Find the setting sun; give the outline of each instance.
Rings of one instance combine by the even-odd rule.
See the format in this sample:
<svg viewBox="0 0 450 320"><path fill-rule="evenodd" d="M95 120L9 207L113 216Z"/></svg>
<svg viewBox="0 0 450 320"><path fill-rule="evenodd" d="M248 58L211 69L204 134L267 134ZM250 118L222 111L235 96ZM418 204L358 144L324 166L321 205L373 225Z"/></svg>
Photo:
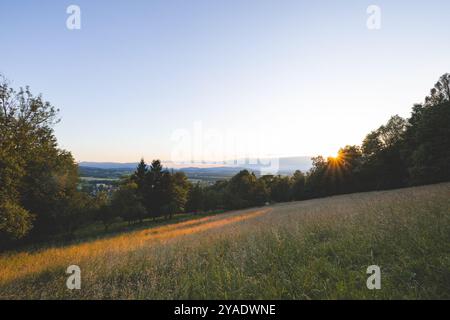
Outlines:
<svg viewBox="0 0 450 320"><path fill-rule="evenodd" d="M333 162L340 162L342 159L341 153L340 155L339 153L335 155L331 155L328 157L328 161Z"/></svg>

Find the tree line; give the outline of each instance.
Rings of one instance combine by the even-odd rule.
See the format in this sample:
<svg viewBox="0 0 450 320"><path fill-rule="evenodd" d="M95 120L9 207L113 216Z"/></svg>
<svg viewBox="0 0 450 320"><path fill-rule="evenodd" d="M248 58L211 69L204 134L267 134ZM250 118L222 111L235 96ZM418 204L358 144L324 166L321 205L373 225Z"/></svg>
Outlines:
<svg viewBox="0 0 450 320"><path fill-rule="evenodd" d="M21 242L33 242L47 239L53 235L64 235L70 239L78 228L95 221L101 221L107 230L118 218L132 224L162 217L168 219L177 213L240 209L275 202L296 201L347 193L387 189L441 182L450 180L450 74L443 74L422 103L414 105L410 118L404 119L397 115L392 117L388 122L368 134L360 145L346 146L340 149L336 157L314 156L312 168L307 172L296 171L292 176L266 175L259 177L253 172L243 170L228 180L218 181L210 187L191 183L183 172L166 170L158 159L147 165L143 158L132 175L122 180L118 189L111 195L101 192L94 196L77 190L78 179L77 166L70 152L58 148L53 128L58 121L57 114L58 110L40 96L34 96L27 87L15 92L4 79L0 85L0 248L13 246Z"/></svg>

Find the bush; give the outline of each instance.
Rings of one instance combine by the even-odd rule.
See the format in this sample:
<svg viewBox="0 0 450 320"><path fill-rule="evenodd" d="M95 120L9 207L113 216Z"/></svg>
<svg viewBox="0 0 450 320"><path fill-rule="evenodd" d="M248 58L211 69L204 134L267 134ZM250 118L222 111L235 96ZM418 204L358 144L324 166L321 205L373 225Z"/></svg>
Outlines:
<svg viewBox="0 0 450 320"><path fill-rule="evenodd" d="M32 223L34 218L29 212L13 202L7 201L7 202L0 204L0 239L2 243L9 240L15 240L23 238L28 232L32 227Z"/></svg>

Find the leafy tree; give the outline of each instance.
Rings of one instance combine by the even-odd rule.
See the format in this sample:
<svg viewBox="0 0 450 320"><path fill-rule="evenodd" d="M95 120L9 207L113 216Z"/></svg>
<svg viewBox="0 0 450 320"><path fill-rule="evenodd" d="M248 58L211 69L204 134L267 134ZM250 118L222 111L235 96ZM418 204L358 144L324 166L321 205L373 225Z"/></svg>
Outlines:
<svg viewBox="0 0 450 320"><path fill-rule="evenodd" d="M217 209L221 210L231 206L225 205L225 201L227 192L228 181L217 181L214 185L203 190L204 198L204 210L207 211L217 210Z"/></svg>
<svg viewBox="0 0 450 320"><path fill-rule="evenodd" d="M364 161L361 168L361 180L363 181L364 189L384 189L400 187L406 184L407 176L407 172L405 163L402 154L402 145L407 127L407 121L399 116L393 116L387 123L369 134L364 141L361 149Z"/></svg>
<svg viewBox="0 0 450 320"><path fill-rule="evenodd" d="M427 106L416 106L413 112L407 132L403 150L403 155L407 164L410 177L410 184L416 185L419 184L439 182L450 180L450 101L439 105Z"/></svg>
<svg viewBox="0 0 450 320"><path fill-rule="evenodd" d="M76 230L94 220L94 206L93 199L87 194L78 192L71 196L67 198L63 201L58 204L60 205L59 212L57 219L58 231L66 238L70 239L74 238Z"/></svg>
<svg viewBox="0 0 450 320"><path fill-rule="evenodd" d="M304 174L299 170L295 171L291 179L292 192L291 190L292 198L294 200L301 200L305 198L305 188L306 178Z"/></svg>
<svg viewBox="0 0 450 320"><path fill-rule="evenodd" d="M259 206L263 206L266 202L270 201L270 191L268 185L261 179L257 179L253 187L251 199L252 205Z"/></svg>
<svg viewBox="0 0 450 320"><path fill-rule="evenodd" d="M15 225L22 237L31 230L34 237L44 237L61 229L60 220L61 209L67 201L76 194L77 176L77 167L70 153L59 149L53 131L53 125L58 122L56 117L58 110L40 96L34 96L27 87L17 92L8 86L7 80L3 80L0 85L0 202L5 208L9 208L9 217L14 212L19 215ZM32 229L32 217L35 217ZM20 220L24 225L18 225Z"/></svg>
<svg viewBox="0 0 450 320"><path fill-rule="evenodd" d="M273 178L273 179L270 186L271 189L270 194L271 199L277 202L286 202L291 200L291 181L289 177L285 176L277 176Z"/></svg>
<svg viewBox="0 0 450 320"><path fill-rule="evenodd" d="M27 173L19 190L21 195L21 201L25 207L37 216L34 230L32 230L32 235L39 238L46 237L46 235L65 231L71 217L78 219L77 212L84 209L75 209L78 205L85 208L87 200L85 195L77 191L78 176L77 167L71 154L64 151L57 151L53 152L49 151L46 156L41 157L37 155L35 161L30 161L27 169Z"/></svg>
<svg viewBox="0 0 450 320"><path fill-rule="evenodd" d="M381 126L377 131L378 133L378 138L382 145L382 148L387 148L392 147L398 143L403 139L406 129L407 125L407 121L401 117L396 115L390 118L386 125Z"/></svg>
<svg viewBox="0 0 450 320"><path fill-rule="evenodd" d="M160 188L158 191L160 195L159 203L160 203L159 211L168 218L172 218L173 214L178 212L179 214L185 210L186 203L188 199L188 193L191 186L186 176L183 172L170 172L166 170L162 172L160 184Z"/></svg>
<svg viewBox="0 0 450 320"><path fill-rule="evenodd" d="M132 182L127 182L118 189L113 195L111 205L113 211L113 215L122 217L126 221L130 224L134 222L138 221L142 222L147 213L145 208L140 201L137 193L138 187L136 183Z"/></svg>
<svg viewBox="0 0 450 320"><path fill-rule="evenodd" d="M187 202L186 205L186 212L193 212L204 211L205 209L205 196L202 188L200 184L201 183L197 183L194 185L189 189Z"/></svg>
<svg viewBox="0 0 450 320"><path fill-rule="evenodd" d="M447 74L442 75L438 81L435 85L430 91L430 95L425 98L425 106L429 107L432 106L439 105L450 101L450 73L445 73Z"/></svg>
<svg viewBox="0 0 450 320"><path fill-rule="evenodd" d="M336 169L334 173L337 177L336 182L336 193L340 194L358 191L361 187L360 182L360 176L361 166L363 161L361 148L358 146L347 146L340 149L336 158L331 161L331 165ZM330 162L328 165L330 166Z"/></svg>
<svg viewBox="0 0 450 320"><path fill-rule="evenodd" d="M188 198L189 189L191 188L191 184L188 180L186 176L183 172L176 172L171 174L171 184L169 192L169 196L174 205L174 212L184 212Z"/></svg>
<svg viewBox="0 0 450 320"><path fill-rule="evenodd" d="M247 170L243 170L239 172L239 173L232 177L227 187L226 197L225 202L225 206L230 209L235 209L244 208L254 204L255 197L254 196L254 192L256 184L257 179L254 173L251 173Z"/></svg>
<svg viewBox="0 0 450 320"><path fill-rule="evenodd" d="M6 243L11 240L16 240L24 237L29 231L32 227L32 221L33 219L29 212L24 209L20 206L13 202L5 202L0 203L0 248L2 248L2 245Z"/></svg>
<svg viewBox="0 0 450 320"><path fill-rule="evenodd" d="M321 197L326 195L326 191L324 187L324 178L327 168L327 162L322 156L312 157L312 168L308 172L306 181L305 186L305 194L307 198Z"/></svg>
<svg viewBox="0 0 450 320"><path fill-rule="evenodd" d="M116 211L112 208L108 194L103 191L97 194L94 200L94 204L93 205L95 212L96 219L102 222L104 226L106 232L117 217L116 215Z"/></svg>

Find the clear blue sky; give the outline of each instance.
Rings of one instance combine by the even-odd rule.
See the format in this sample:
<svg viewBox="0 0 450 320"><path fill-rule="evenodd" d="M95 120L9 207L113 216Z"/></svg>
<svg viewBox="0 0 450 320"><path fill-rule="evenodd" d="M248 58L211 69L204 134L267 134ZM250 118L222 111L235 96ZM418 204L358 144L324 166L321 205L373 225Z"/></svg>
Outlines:
<svg viewBox="0 0 450 320"><path fill-rule="evenodd" d="M255 134L266 137L262 146L268 155L330 155L346 144L359 144L366 133L382 124L393 114L408 116L413 103L420 102L441 74L450 71L450 1L311 1L221 0L69 1L0 0L0 72L10 79L14 87L28 85L60 109L61 123L56 126L56 133L61 147L71 150L78 161L137 161L140 157L170 159L174 146L173 134L181 129L193 133L195 124L201 122L204 130L210 130L223 135L232 132L244 140ZM71 3L81 7L81 30L66 29L66 9ZM377 4L381 10L381 30L368 30L366 9L371 4Z"/></svg>

